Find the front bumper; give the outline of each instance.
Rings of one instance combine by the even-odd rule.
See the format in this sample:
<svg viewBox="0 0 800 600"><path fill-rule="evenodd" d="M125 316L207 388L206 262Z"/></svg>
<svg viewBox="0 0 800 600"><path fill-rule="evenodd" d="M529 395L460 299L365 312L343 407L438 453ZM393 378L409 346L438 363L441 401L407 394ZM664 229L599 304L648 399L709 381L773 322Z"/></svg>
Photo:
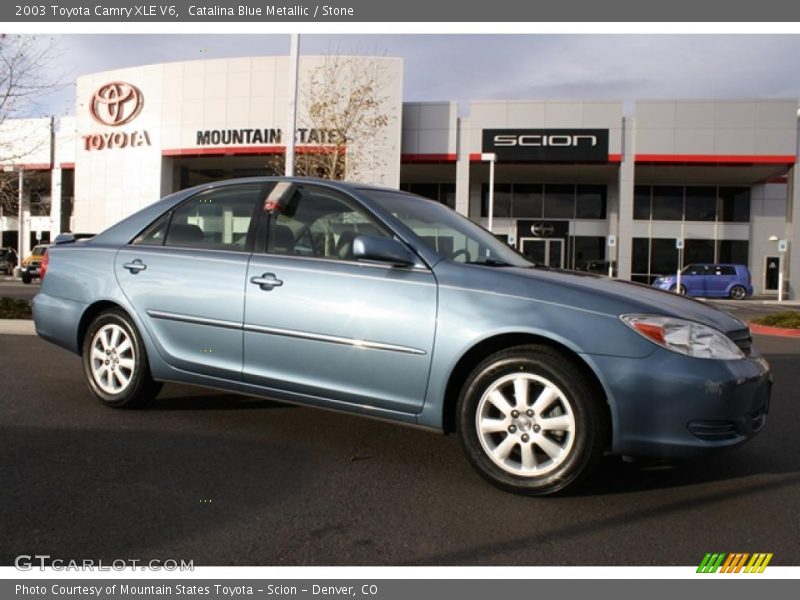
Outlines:
<svg viewBox="0 0 800 600"><path fill-rule="evenodd" d="M644 360L593 356L593 360L604 376L612 397L613 437L612 453L624 455L672 458L688 457L719 449L739 445L757 434L765 424L771 396L772 378L767 362L754 350L747 359L726 361L692 358L660 348Z"/></svg>
<svg viewBox="0 0 800 600"><path fill-rule="evenodd" d="M674 283L676 282L667 280L668 281L655 281L652 285L653 288L669 291L672 286L676 284Z"/></svg>

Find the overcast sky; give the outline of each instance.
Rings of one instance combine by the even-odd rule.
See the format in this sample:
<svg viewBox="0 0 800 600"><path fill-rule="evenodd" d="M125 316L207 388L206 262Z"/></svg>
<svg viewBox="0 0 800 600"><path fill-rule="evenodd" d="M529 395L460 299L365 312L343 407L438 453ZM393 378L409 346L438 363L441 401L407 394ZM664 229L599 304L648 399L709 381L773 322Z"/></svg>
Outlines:
<svg viewBox="0 0 800 600"><path fill-rule="evenodd" d="M800 78L797 67L800 52L800 36L796 35L472 35L305 35L301 36L301 53L375 54L402 57L405 61L404 100L458 100L462 115L468 114L468 101L491 99L605 99L624 100L628 112L636 99L669 98L800 98ZM58 53L54 67L64 81L73 82L78 75L122 67L182 60L282 54L288 53L289 40L287 35L183 35L68 35L55 37ZM36 111L40 114L70 114L74 104L74 85L70 83L58 93L44 99Z"/></svg>

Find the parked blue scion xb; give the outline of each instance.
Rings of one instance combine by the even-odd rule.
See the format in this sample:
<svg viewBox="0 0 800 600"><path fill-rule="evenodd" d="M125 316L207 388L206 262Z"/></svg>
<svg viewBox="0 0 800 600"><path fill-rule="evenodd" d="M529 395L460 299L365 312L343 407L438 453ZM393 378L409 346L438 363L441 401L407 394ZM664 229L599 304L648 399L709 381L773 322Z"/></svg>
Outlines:
<svg viewBox="0 0 800 600"><path fill-rule="evenodd" d="M443 431L457 431L469 461L484 478L507 491L541 495L572 489L590 472L602 454L686 457L740 444L762 429L769 403L771 379L768 365L752 345L748 328L736 318L699 302L631 283L538 268L477 225L436 202L390 189L306 179L257 178L216 183L178 192L125 219L87 242L54 245L42 289L33 302L37 334L79 355L90 392L110 407L138 407L157 394L164 381L183 382L375 417Z"/></svg>
<svg viewBox="0 0 800 600"><path fill-rule="evenodd" d="M739 264L691 264L682 269L680 286L679 288L676 275L660 276L653 282L653 286L660 289L698 297L723 297L741 300L753 294L750 275L747 266Z"/></svg>

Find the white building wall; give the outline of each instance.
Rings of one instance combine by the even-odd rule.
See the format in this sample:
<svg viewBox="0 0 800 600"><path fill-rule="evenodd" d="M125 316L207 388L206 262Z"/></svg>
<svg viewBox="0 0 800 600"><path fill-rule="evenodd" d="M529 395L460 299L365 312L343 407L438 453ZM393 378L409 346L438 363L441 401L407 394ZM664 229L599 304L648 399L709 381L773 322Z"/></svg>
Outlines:
<svg viewBox="0 0 800 600"><path fill-rule="evenodd" d="M281 151L281 142L214 144L198 143L198 130L285 129L287 117L289 57L255 57L160 64L103 72L80 77L77 84L77 135L75 201L75 230L99 231L156 200L169 191L174 178L168 156L199 156L205 153L232 154L263 153L268 145L276 153ZM346 91L341 97L346 101L348 88L363 72L380 85L378 96L385 98L379 110L388 122L377 135L367 141L351 143L348 154L347 179L398 187L399 183L403 60L395 58L303 56L300 63L298 106L298 129L315 126L306 109L314 93L309 81L329 60L339 61L335 90ZM103 125L92 118L89 108L95 91L115 80L131 84L140 90L143 97L141 112L127 124L118 126ZM113 134L119 132L134 133L149 141L136 147L92 149L87 136Z"/></svg>

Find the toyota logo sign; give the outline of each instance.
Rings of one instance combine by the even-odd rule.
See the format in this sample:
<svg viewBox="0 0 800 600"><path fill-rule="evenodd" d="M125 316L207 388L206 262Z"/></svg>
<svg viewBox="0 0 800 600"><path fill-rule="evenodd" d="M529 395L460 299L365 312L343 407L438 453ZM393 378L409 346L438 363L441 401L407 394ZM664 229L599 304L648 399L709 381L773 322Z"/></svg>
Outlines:
<svg viewBox="0 0 800 600"><path fill-rule="evenodd" d="M110 126L119 126L127 123L134 119L142 109L143 99L141 91L135 86L128 83L116 81L103 85L94 92L90 105L90 112L93 118L99 123Z"/></svg>

